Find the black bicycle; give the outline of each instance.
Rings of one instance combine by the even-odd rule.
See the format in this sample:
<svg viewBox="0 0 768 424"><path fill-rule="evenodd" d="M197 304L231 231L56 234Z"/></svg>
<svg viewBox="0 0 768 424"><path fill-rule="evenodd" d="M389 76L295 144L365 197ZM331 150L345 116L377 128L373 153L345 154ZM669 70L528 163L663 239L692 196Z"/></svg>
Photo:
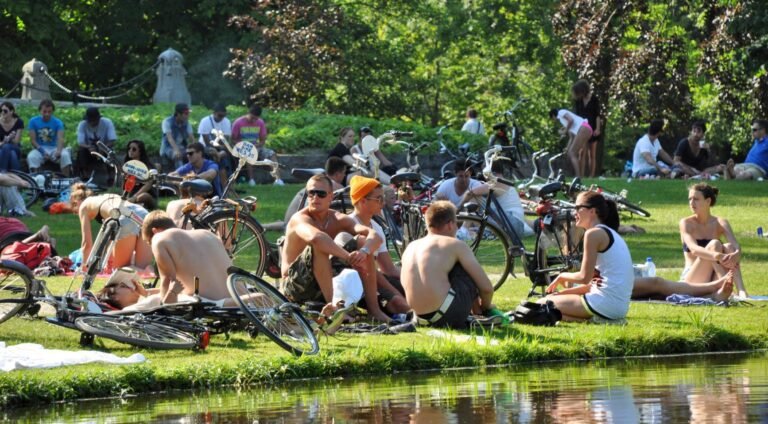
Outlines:
<svg viewBox="0 0 768 424"><path fill-rule="evenodd" d="M489 148L498 145L512 148L505 152L505 156L510 160L504 164L505 168L504 175L517 179L526 179L531 177L534 173L533 147L524 140L522 128L519 125L515 117L515 111L522 105L529 101L525 98L519 98L510 109L495 114L495 116L503 118L502 122L496 123L493 127L494 133L489 139Z"/></svg>

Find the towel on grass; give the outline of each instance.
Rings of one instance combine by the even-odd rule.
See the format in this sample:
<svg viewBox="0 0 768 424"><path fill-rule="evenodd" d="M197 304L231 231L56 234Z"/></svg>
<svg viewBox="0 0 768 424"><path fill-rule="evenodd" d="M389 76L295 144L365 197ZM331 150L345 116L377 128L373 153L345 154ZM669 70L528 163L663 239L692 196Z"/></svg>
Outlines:
<svg viewBox="0 0 768 424"><path fill-rule="evenodd" d="M121 365L142 363L147 360L141 353L136 353L126 358L122 358L112 354L95 351L71 351L46 349L40 344L25 343L6 347L5 342L0 342L0 371L9 371L32 368L50 368L71 365L77 365L96 362Z"/></svg>
<svg viewBox="0 0 768 424"><path fill-rule="evenodd" d="M704 305L723 306L727 305L728 302L723 301L717 302L710 298L698 297L693 296L684 294L674 294L667 297L666 301L673 304L682 305Z"/></svg>

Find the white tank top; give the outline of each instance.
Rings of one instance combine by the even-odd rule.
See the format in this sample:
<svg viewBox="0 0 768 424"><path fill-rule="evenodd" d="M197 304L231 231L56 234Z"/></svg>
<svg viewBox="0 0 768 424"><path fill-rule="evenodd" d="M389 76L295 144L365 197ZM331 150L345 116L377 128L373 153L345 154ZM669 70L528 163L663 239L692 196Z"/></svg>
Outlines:
<svg viewBox="0 0 768 424"><path fill-rule="evenodd" d="M608 247L603 251L597 253L596 268L602 278L601 286L592 285L589 293L585 294L586 301L592 309L607 318L612 319L620 319L625 317L628 311L633 285L634 277L632 261L628 247L620 235L607 226L601 224L597 226L608 233L610 241Z"/></svg>

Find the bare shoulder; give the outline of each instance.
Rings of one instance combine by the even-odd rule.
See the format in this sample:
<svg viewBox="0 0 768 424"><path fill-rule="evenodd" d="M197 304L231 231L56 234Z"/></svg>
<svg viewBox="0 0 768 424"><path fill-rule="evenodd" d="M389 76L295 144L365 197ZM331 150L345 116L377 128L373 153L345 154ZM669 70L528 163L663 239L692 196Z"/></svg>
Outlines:
<svg viewBox="0 0 768 424"><path fill-rule="evenodd" d="M292 228L298 225L306 223L311 223L311 219L306 212L306 207L296 212L290 219L286 225L286 229Z"/></svg>

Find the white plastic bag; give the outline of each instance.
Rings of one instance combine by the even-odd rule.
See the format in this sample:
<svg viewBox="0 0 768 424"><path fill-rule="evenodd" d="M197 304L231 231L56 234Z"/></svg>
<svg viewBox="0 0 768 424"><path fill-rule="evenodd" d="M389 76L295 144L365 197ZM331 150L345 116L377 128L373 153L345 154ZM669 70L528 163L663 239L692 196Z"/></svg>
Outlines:
<svg viewBox="0 0 768 424"><path fill-rule="evenodd" d="M340 274L333 278L333 303L336 304L340 300L344 300L346 306L348 306L359 301L363 295L363 288L361 279L357 271L353 269L343 269Z"/></svg>

